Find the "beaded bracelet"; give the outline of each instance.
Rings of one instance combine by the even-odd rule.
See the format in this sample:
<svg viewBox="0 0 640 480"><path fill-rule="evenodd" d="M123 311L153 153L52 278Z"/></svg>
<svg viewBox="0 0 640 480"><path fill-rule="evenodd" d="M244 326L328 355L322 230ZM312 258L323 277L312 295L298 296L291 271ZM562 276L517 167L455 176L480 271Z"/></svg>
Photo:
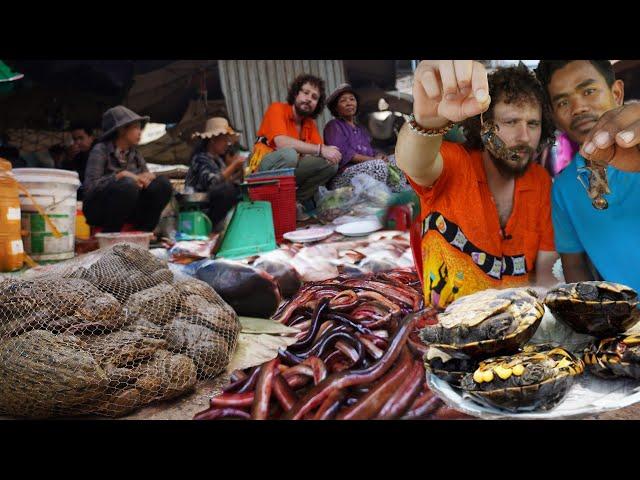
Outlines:
<svg viewBox="0 0 640 480"><path fill-rule="evenodd" d="M425 128L419 125L416 121L414 114L412 113L409 118L409 126L412 131L422 136L440 136L445 134L451 130L455 125L456 123L450 122L443 127L433 128Z"/></svg>

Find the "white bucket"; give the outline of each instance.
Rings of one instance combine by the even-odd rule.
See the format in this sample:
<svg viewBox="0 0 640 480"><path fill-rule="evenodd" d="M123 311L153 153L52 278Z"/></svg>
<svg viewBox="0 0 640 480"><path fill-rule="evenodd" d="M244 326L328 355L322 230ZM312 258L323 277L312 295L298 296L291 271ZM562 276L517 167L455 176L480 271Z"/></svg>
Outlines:
<svg viewBox="0 0 640 480"><path fill-rule="evenodd" d="M62 236L58 238L55 237L50 227L34 205L33 201L21 190L20 194L21 216L24 248L28 255L38 262L53 262L73 258L75 247L76 206L77 190L80 184L77 172L53 169L33 168L19 168L13 170L16 180L27 189L35 201L45 212Z"/></svg>

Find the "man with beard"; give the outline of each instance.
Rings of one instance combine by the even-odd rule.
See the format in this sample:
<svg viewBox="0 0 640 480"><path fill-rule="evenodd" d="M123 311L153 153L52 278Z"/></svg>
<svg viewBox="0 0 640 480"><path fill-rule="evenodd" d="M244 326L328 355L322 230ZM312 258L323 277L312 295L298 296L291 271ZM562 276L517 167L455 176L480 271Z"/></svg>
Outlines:
<svg viewBox="0 0 640 480"><path fill-rule="evenodd" d="M458 298L480 290L530 284L549 286L556 283L551 270L558 257L554 247L550 201L551 177L535 161L541 150L553 137L553 126L548 112L544 109L543 92L534 75L524 66L499 69L489 76L481 63L464 60L422 61L416 71L413 85L414 115L401 130L396 148L396 159L420 198L421 243L412 245L423 264L421 270L426 302L441 308ZM466 140L464 145L443 141L443 135L459 122L463 122Z"/></svg>
<svg viewBox="0 0 640 480"><path fill-rule="evenodd" d="M542 60L536 70L539 79L545 89L556 125L582 147L571 162L556 179L552 191L552 210L556 244L561 256L565 279L570 282L600 279L624 284L640 291L640 252L638 248L640 195L640 104L624 105L624 83L616 79L611 63L607 60Z"/></svg>
<svg viewBox="0 0 640 480"><path fill-rule="evenodd" d="M337 147L324 145L314 119L323 111L326 96L324 81L312 75L304 74L297 77L290 86L286 103L275 102L268 107L257 135L265 138L268 146L275 151L263 157L258 168L259 171L289 168L294 168L297 186L298 214L299 221L307 218L301 203L311 201L319 186L324 184L337 173L341 155Z"/></svg>

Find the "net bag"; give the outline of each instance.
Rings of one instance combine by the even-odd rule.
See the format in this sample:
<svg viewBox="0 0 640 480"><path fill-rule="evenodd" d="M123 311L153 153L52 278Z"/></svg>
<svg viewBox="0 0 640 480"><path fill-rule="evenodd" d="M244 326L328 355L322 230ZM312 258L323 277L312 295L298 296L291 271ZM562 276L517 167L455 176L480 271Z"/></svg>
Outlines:
<svg viewBox="0 0 640 480"><path fill-rule="evenodd" d="M235 349L241 327L237 315L210 286L200 280L175 278L165 262L158 259L145 249L132 244L121 243L48 268L27 278L0 277L0 414L32 418L85 415L122 416L154 401L171 399L193 390L198 381L212 378L225 370Z"/></svg>

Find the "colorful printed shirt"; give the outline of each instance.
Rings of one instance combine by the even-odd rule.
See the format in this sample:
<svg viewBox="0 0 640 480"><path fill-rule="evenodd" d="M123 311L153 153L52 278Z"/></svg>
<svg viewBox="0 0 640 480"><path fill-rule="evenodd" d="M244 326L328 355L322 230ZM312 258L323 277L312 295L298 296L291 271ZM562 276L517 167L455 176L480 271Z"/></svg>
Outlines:
<svg viewBox="0 0 640 480"><path fill-rule="evenodd" d="M431 187L422 187L409 180L420 198L421 206L421 247L425 303L442 308L460 297L488 288L502 288L530 283L530 273L534 270L538 251L554 251L554 244L550 202L551 178L544 168L537 164L532 164L522 177L515 180L513 209L505 228L501 228L497 209L489 187L480 151L468 151L460 144L443 142L440 152L444 163L442 174Z"/></svg>

